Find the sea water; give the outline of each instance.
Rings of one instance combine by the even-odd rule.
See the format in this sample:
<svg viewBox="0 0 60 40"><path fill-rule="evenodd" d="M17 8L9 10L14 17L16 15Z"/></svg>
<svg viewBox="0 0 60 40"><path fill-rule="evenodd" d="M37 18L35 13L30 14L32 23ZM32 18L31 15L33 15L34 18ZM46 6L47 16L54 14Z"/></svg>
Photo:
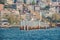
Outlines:
<svg viewBox="0 0 60 40"><path fill-rule="evenodd" d="M56 28L44 29L32 30L27 30L29 31L23 30L18 29L20 28L0 28L0 40L60 40L60 28Z"/></svg>

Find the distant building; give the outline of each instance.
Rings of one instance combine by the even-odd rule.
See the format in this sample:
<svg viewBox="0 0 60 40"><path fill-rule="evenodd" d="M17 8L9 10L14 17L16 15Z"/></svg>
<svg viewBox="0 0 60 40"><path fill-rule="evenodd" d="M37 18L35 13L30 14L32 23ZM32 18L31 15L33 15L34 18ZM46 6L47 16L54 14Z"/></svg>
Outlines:
<svg viewBox="0 0 60 40"><path fill-rule="evenodd" d="M13 4L14 2L14 0L5 0L5 4Z"/></svg>
<svg viewBox="0 0 60 40"><path fill-rule="evenodd" d="M51 0L51 5L55 7L58 14L59 12L60 14L60 0Z"/></svg>
<svg viewBox="0 0 60 40"><path fill-rule="evenodd" d="M34 11L36 11L40 12L40 6L34 6Z"/></svg>
<svg viewBox="0 0 60 40"><path fill-rule="evenodd" d="M31 4L32 0L27 0L26 3L27 4Z"/></svg>

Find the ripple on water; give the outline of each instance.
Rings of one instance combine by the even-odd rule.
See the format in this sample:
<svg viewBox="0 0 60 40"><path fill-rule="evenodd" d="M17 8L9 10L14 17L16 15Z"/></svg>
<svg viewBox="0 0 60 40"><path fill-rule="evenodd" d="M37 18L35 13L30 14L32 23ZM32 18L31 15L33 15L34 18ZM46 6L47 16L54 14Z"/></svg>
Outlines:
<svg viewBox="0 0 60 40"><path fill-rule="evenodd" d="M45 29L35 30L31 30L25 31L27 30L21 30L18 28L3 28L5 29L0 28L0 35L1 33L0 38L2 40L2 39L5 40L60 40L60 28Z"/></svg>

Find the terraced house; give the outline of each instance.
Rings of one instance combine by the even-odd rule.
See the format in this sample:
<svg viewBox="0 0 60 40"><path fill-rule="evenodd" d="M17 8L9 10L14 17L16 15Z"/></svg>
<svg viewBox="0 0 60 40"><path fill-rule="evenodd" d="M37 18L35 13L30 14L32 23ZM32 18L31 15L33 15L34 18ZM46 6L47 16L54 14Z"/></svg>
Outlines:
<svg viewBox="0 0 60 40"><path fill-rule="evenodd" d="M4 5L2 10L2 9L1 14L6 16L8 15L11 20L11 23L15 24L17 22L17 19L19 23L21 23L21 21L25 21L28 22L28 21L33 21L34 23L35 21L39 21L40 24L40 21L42 21L47 23L47 20L46 19L48 19L49 22L51 22L51 19L56 20L57 17L59 18L59 13L60 13L60 1L59 0L0 0L1 1L0 4ZM57 17L55 16L58 15ZM54 15L55 13L56 15ZM8 17L6 17L8 19ZM14 19L14 21L12 19ZM2 17L5 18L5 17ZM1 7L0 7L1 8ZM4 13L5 12L5 13ZM53 15L54 15L54 16ZM13 17L12 17L13 16ZM49 19L48 18L49 18ZM27 24L28 25L28 24Z"/></svg>

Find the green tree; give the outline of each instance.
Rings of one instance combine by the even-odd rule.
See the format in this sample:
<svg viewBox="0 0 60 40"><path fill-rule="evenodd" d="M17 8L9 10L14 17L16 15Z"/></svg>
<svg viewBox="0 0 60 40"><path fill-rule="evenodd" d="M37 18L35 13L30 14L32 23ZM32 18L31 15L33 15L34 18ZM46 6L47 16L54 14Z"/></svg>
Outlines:
<svg viewBox="0 0 60 40"><path fill-rule="evenodd" d="M33 0L32 3L32 5L35 5L35 1Z"/></svg>

